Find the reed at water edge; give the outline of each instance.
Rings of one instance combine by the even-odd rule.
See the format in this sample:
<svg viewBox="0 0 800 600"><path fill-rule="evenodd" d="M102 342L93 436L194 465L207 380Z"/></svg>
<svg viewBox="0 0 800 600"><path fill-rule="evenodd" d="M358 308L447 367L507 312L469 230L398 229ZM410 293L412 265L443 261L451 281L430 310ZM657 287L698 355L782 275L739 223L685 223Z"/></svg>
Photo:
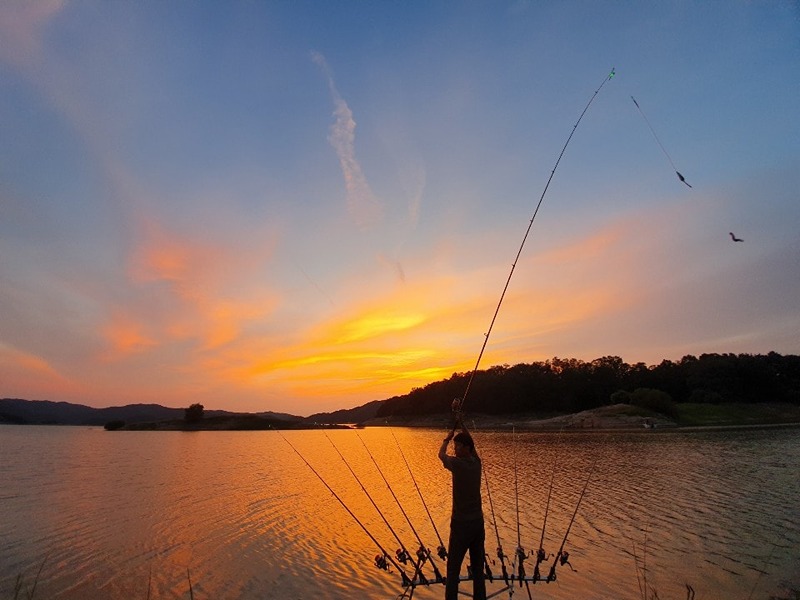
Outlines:
<svg viewBox="0 0 800 600"><path fill-rule="evenodd" d="M48 557L45 557L38 569L31 586L30 589L25 589L23 594L23 588L25 584L23 573L19 573L16 578L14 587L13 600L34 600L35 595L38 582ZM194 600L193 589L190 570L187 566L187 574L188 588L190 600ZM152 577L152 571L148 579L146 600L150 600L151 597L150 592Z"/></svg>
<svg viewBox="0 0 800 600"><path fill-rule="evenodd" d="M659 596L656 589L647 583L646 575L647 571L646 562L647 548L645 539L644 552L641 560L636 554L636 549L634 545L634 554L636 575L642 600L662 600ZM15 581L13 600L34 600L38 582L47 560L46 556L39 566L30 588L23 591L25 584L23 573L19 573ZM791 589L787 591L787 595L775 596L771 595L767 600L800 600L800 590ZM190 600L194 600L193 588L190 571L187 566L187 577L189 596ZM686 600L696 600L693 588L687 584L687 593ZM152 571L147 586L146 600L150 600L151 596L150 592L152 576ZM747 600L752 600L754 588Z"/></svg>

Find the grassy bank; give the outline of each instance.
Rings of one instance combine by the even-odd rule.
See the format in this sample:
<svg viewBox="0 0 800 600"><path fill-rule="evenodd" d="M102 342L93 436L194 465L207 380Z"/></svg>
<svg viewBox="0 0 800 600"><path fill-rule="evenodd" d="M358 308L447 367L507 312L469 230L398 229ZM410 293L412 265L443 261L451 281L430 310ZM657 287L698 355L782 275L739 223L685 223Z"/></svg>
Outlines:
<svg viewBox="0 0 800 600"><path fill-rule="evenodd" d="M772 403L754 404L704 404L685 403L677 405L678 418L676 424L682 427L705 426L730 426L759 425L793 423L800 423L800 406L789 404Z"/></svg>

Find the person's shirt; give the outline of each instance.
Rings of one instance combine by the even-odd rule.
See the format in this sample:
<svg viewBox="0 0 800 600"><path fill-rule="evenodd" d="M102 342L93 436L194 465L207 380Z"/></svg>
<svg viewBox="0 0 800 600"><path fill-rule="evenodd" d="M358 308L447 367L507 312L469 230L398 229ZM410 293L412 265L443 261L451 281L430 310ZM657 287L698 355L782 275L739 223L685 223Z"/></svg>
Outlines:
<svg viewBox="0 0 800 600"><path fill-rule="evenodd" d="M444 454L441 458L444 467L452 472L452 521L467 521L479 519L483 519L481 493L481 474L482 470L480 458L475 455L463 458Z"/></svg>

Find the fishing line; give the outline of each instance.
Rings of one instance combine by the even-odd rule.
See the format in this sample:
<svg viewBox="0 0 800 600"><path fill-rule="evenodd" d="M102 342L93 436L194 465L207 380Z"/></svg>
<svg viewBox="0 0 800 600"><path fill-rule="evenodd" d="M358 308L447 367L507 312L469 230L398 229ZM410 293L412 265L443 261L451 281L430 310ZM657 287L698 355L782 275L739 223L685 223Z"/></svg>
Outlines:
<svg viewBox="0 0 800 600"><path fill-rule="evenodd" d="M677 169L673 161L658 137L649 120L643 111L635 98L632 95L631 97L639 112L644 119L657 143L668 160L680 181L692 189L692 186L686 181L684 177Z"/></svg>
<svg viewBox="0 0 800 600"><path fill-rule="evenodd" d="M404 585L410 585L410 581L405 572L395 560L383 547L367 528L324 479L295 447L279 430L274 429L309 468L332 494L336 499L375 544L382 553L384 558L388 559L395 567L401 575Z"/></svg>
<svg viewBox="0 0 800 600"><path fill-rule="evenodd" d="M532 227L555 173L566 150L578 126L596 97L607 81L613 78L615 74L613 67L609 74L593 94L575 123L561 151L549 176L524 235L515 258L488 329L484 336L484 340L474 368L468 381L463 397L458 401L456 409L461 411L470 389L486 347L487 343L517 264Z"/></svg>

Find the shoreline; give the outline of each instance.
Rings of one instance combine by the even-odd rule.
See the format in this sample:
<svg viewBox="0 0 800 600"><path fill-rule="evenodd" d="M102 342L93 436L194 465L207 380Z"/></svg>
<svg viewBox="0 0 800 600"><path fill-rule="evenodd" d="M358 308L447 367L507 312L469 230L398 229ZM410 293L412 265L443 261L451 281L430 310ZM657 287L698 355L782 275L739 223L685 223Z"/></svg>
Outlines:
<svg viewBox="0 0 800 600"><path fill-rule="evenodd" d="M724 407L718 409L719 415L706 417L703 421L690 410L695 408L684 404L684 412L691 414L694 421L668 418L664 415L624 404L617 404L564 415L547 416L527 414L492 416L494 415L474 415L466 419L467 429L489 431L562 432L580 433L623 432L685 432L696 431L764 428L785 428L800 427L800 406L768 404L757 406L748 406L748 416L727 414ZM438 429L448 429L452 427L452 420L449 415L432 415L421 418L394 417L389 419L372 419L362 424L368 427L395 426Z"/></svg>

